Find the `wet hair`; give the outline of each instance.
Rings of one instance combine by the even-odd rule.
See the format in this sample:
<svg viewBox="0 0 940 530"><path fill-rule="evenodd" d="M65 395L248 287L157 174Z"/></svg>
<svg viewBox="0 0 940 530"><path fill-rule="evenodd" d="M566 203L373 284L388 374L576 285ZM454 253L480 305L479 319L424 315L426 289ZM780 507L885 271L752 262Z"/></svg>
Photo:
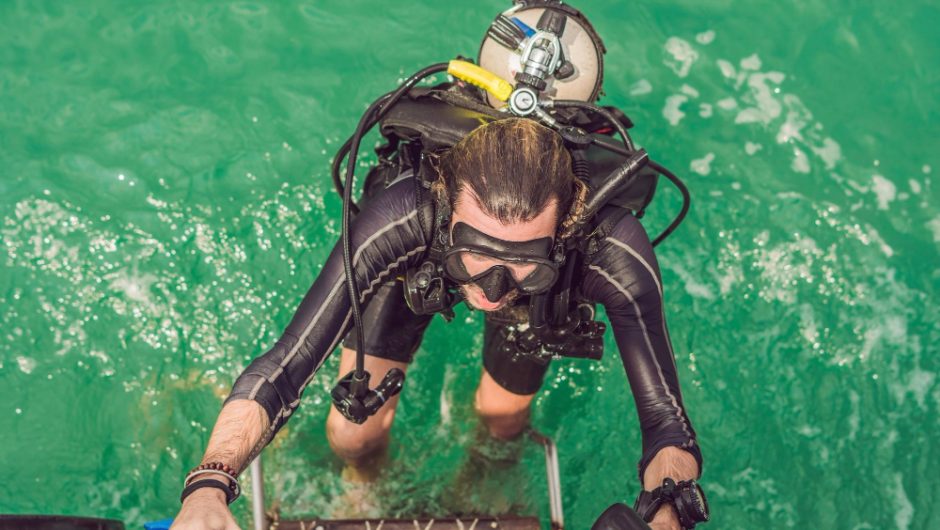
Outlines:
<svg viewBox="0 0 940 530"><path fill-rule="evenodd" d="M579 191L577 180L572 171L571 158L560 135L528 118L507 118L494 121L477 128L440 156L438 167L445 194L452 208L463 189L469 190L483 212L505 224L529 221L545 210L553 200L557 202L557 211L560 218L566 215Z"/></svg>

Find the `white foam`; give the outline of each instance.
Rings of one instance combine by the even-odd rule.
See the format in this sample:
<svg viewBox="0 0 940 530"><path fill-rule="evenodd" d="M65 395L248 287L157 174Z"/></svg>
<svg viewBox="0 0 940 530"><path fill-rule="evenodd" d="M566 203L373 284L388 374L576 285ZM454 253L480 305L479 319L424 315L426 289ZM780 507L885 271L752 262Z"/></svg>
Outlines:
<svg viewBox="0 0 940 530"><path fill-rule="evenodd" d="M688 96L681 94L674 94L667 97L662 113L663 115L671 125L676 126L686 114L680 108L682 104L689 100Z"/></svg>
<svg viewBox="0 0 940 530"><path fill-rule="evenodd" d="M850 440L854 441L858 432L860 424L860 407L859 405L860 401L859 394L853 390L849 390L847 395L852 406L851 411L847 419L849 426L849 431L847 437Z"/></svg>
<svg viewBox="0 0 940 530"><path fill-rule="evenodd" d="M798 173L809 173L811 169L809 159L805 152L798 148L794 147L794 158L791 164L791 169Z"/></svg>
<svg viewBox="0 0 940 530"><path fill-rule="evenodd" d="M785 77L782 73L777 72L755 73L748 77L748 85L757 106L742 109L735 118L735 124L760 122L766 124L779 117L782 111L782 105L774 96L768 82L779 84Z"/></svg>
<svg viewBox="0 0 940 530"><path fill-rule="evenodd" d="M783 103L787 110L787 115L785 120L778 132L776 139L778 143L785 143L804 139L802 132L812 120L812 115L799 98L794 95L788 94L783 97Z"/></svg>
<svg viewBox="0 0 940 530"><path fill-rule="evenodd" d="M800 332L803 337L808 343L813 344L817 343L820 336L814 313L813 307L808 304L802 304L800 308Z"/></svg>
<svg viewBox="0 0 940 530"><path fill-rule="evenodd" d="M691 86L687 84L683 84L681 88L680 87L680 92L693 98L698 98L699 94L698 90Z"/></svg>
<svg viewBox="0 0 940 530"><path fill-rule="evenodd" d="M35 368L37 363L34 359L22 355L15 357L19 368L23 373L27 374L31 374Z"/></svg>
<svg viewBox="0 0 940 530"><path fill-rule="evenodd" d="M867 225L868 230L865 232L865 236L868 241L875 243L882 252L888 257L895 255L893 249L889 246L887 244L874 227Z"/></svg>
<svg viewBox="0 0 940 530"><path fill-rule="evenodd" d="M715 300L715 295L711 288L700 281L698 277L690 272L680 265L674 263L672 267L675 273L679 276L686 291L690 296L710 300Z"/></svg>
<svg viewBox="0 0 940 530"><path fill-rule="evenodd" d="M732 79L736 77L736 70L734 66L727 60L720 59L715 61L724 77Z"/></svg>
<svg viewBox="0 0 940 530"><path fill-rule="evenodd" d="M922 166L922 172L925 174L930 174L932 169L930 165L926 165L926 164Z"/></svg>
<svg viewBox="0 0 940 530"><path fill-rule="evenodd" d="M677 37L670 37L666 42L664 48L671 55L674 62L665 63L680 77L686 77L695 61L699 58L698 54L687 41Z"/></svg>
<svg viewBox="0 0 940 530"><path fill-rule="evenodd" d="M696 41L701 44L707 45L714 41L716 34L714 30L707 30L707 31L700 33L696 35Z"/></svg>
<svg viewBox="0 0 940 530"><path fill-rule="evenodd" d="M745 144L745 152L749 155L753 155L757 152L762 149L762 145L748 141Z"/></svg>
<svg viewBox="0 0 940 530"><path fill-rule="evenodd" d="M900 473L895 473L894 477L895 481L894 495L895 513L895 520L898 530L909 530L913 518L914 508L907 495L904 489L903 482L903 475Z"/></svg>
<svg viewBox="0 0 940 530"><path fill-rule="evenodd" d="M652 85L648 80L644 79L640 79L640 80L631 85L628 90L629 95L634 96L638 96L648 94L652 92Z"/></svg>
<svg viewBox="0 0 940 530"><path fill-rule="evenodd" d="M802 435L806 437L814 437L819 435L823 431L819 427L815 427L807 424L797 428L797 432Z"/></svg>
<svg viewBox="0 0 940 530"><path fill-rule="evenodd" d="M792 141L794 139L803 139L800 131L802 126L787 119L781 126L776 137L776 141L779 143L784 143Z"/></svg>
<svg viewBox="0 0 940 530"><path fill-rule="evenodd" d="M909 179L908 183L912 193L915 194L919 194L922 190L921 186L919 182L913 179Z"/></svg>
<svg viewBox="0 0 940 530"><path fill-rule="evenodd" d="M110 287L115 290L122 291L127 298L133 301L148 304L151 302L150 293L150 286L158 280L155 275L147 274L137 276L124 273L112 279L110 283Z"/></svg>
<svg viewBox="0 0 940 530"><path fill-rule="evenodd" d="M703 118L707 118L711 117L713 113L713 109L711 104L705 103L701 103L699 106L699 115Z"/></svg>
<svg viewBox="0 0 940 530"><path fill-rule="evenodd" d="M878 174L874 174L872 178L873 183L872 190L876 195L879 209L883 210L887 210L890 203L892 201L896 198L897 189L893 182Z"/></svg>
<svg viewBox="0 0 940 530"><path fill-rule="evenodd" d="M446 366L444 373L444 383L441 387L441 400L440 405L441 423L441 427L445 427L450 424L452 419L451 410L452 406L450 400L450 396L448 392L451 381L455 378L450 366Z"/></svg>
<svg viewBox="0 0 940 530"><path fill-rule="evenodd" d="M713 153L710 152L702 158L693 160L690 165L690 169L694 172L704 176L709 175L711 170L711 164L715 157Z"/></svg>
<svg viewBox="0 0 940 530"><path fill-rule="evenodd" d="M905 389L910 392L921 409L926 410L926 397L928 393L933 386L936 378L936 374L922 370L919 368L915 368L910 373L910 378Z"/></svg>
<svg viewBox="0 0 940 530"><path fill-rule="evenodd" d="M755 71L761 69L762 63L758 55L756 53L752 55L745 58L740 61L740 65L742 69L755 70Z"/></svg>
<svg viewBox="0 0 940 530"><path fill-rule="evenodd" d="M827 170L834 169L837 162L841 160L842 156L841 147L836 141L828 137L823 140L823 144L820 146L811 146L812 151L820 158L822 159Z"/></svg>
<svg viewBox="0 0 940 530"><path fill-rule="evenodd" d="M939 215L925 225L931 230L933 236L933 241L936 243L940 243L940 215Z"/></svg>
<svg viewBox="0 0 940 530"><path fill-rule="evenodd" d="M725 98L717 102L718 107L724 110L733 110L738 106L737 102L734 98L730 97L729 98Z"/></svg>

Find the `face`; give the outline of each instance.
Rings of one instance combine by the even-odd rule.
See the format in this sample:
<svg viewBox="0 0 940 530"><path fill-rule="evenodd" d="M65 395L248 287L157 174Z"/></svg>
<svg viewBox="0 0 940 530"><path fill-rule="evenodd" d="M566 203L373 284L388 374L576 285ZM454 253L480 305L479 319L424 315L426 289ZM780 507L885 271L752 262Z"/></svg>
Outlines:
<svg viewBox="0 0 940 530"><path fill-rule="evenodd" d="M462 222L494 238L510 241L525 241L554 236L556 229L557 207L554 201L536 217L528 221L505 224L483 212L472 193L464 188L458 197L451 218L451 230L457 222ZM509 265L490 257L475 255L469 255L463 258L463 264L472 277L496 265L506 265L516 280L520 280L533 271L536 265L526 264L513 264ZM505 306L519 296L518 291L514 289L495 302L489 301L479 286L471 283L460 286L468 304L477 309L485 311L495 311Z"/></svg>

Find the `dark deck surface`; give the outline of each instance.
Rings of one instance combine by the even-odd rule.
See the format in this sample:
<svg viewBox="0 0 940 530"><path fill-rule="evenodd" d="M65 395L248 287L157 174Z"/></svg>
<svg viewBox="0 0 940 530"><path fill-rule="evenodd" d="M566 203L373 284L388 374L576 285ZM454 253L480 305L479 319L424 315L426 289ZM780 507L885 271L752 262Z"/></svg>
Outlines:
<svg viewBox="0 0 940 530"><path fill-rule="evenodd" d="M534 517L465 517L459 519L455 518L433 519L339 520L321 520L313 519L280 521L276 526L276 530L496 530L541 530L538 518Z"/></svg>

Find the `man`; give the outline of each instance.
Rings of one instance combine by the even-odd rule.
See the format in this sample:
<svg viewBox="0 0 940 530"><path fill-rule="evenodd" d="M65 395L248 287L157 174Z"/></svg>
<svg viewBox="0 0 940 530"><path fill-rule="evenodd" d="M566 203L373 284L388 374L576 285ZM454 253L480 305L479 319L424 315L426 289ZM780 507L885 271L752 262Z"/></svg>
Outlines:
<svg viewBox="0 0 940 530"><path fill-rule="evenodd" d="M493 437L506 440L518 436L527 425L530 404L541 384L547 367L530 359L512 357L501 327L511 325L529 287L546 274L548 248L583 201L568 152L558 134L526 118L502 119L477 128L439 158L436 211L451 211L445 227L448 241L442 260L449 277L458 282L468 305L488 313L482 376L474 399L477 412ZM586 255L575 284L582 300L604 304L639 410L644 445L639 470L645 490L655 490L667 477L677 482L699 477L701 456L692 426L684 410L663 312L661 279L650 241L635 216L619 214L594 253ZM280 340L270 351L254 360L238 379L215 425L202 465L187 477L186 497L173 529L236 528L226 504L234 476L263 448L297 408L303 390L329 354L350 329L350 308L339 245L333 252ZM415 178L404 175L367 203L352 225L353 265L365 310L366 367L376 384L391 367L406 370L430 317L409 312L395 278L427 257L437 235L422 221L435 213L421 210L430 206L419 202ZM363 476L372 457L385 447L397 404L395 397L361 426L349 422L333 408L327 422L328 439L334 451ZM657 530L680 530L673 505L665 503L650 524ZM352 341L342 352L340 375L352 369L357 345ZM619 213L608 208L598 215L602 218Z"/></svg>

